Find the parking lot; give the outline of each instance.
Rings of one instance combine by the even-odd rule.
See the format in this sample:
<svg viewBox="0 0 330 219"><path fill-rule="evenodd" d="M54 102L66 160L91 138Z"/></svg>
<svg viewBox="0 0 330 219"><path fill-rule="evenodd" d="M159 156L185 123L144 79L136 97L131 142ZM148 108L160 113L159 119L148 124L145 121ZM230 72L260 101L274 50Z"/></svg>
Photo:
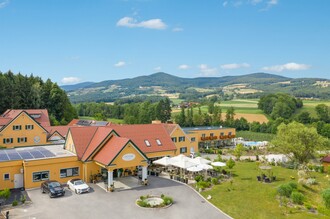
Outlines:
<svg viewBox="0 0 330 219"><path fill-rule="evenodd" d="M152 218L187 218L191 219L198 218L208 218L213 219L229 218L207 202L191 189L184 185L170 180L157 177L149 177L150 185L129 190L107 193L97 185L91 184L92 192L78 195L67 189L64 197L51 198L46 194L42 194L39 188L27 192L33 203L28 205L10 210L11 218L31 218L40 219L46 218L52 219L77 218L81 219L88 218L141 218L145 219ZM142 195L148 195L146 194L159 195L164 194L173 197L175 203L167 209L144 209L136 206L135 201Z"/></svg>

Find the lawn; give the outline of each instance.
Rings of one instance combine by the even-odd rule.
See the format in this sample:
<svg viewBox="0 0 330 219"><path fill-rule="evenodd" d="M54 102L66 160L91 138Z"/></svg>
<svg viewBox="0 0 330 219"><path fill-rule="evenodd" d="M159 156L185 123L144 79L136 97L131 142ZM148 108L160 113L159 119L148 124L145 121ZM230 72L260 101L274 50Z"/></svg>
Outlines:
<svg viewBox="0 0 330 219"><path fill-rule="evenodd" d="M231 216L236 219L274 218L278 219L285 218L299 219L304 218L330 218L330 210L325 210L325 209L320 196L320 191L330 186L329 185L329 181L325 176L325 174L317 173L311 173L315 176L318 183L317 185L305 188L301 185L298 186L298 190L304 194L310 204L326 215L326 216L320 213L316 214L307 212L307 210L300 210L297 208L289 208L286 215L286 211L284 207L280 207L279 201L277 199L277 194L276 190L279 185L292 181L297 182L297 170L288 169L280 167L273 167L272 171L278 180L271 183L262 183L257 181L256 177L259 173L256 162L236 162L236 165L233 169L233 182L232 184L228 181L214 187L210 190L202 192L203 197L212 196L211 202L220 209ZM295 176L295 179L291 180L291 176ZM304 205L300 208L304 209Z"/></svg>

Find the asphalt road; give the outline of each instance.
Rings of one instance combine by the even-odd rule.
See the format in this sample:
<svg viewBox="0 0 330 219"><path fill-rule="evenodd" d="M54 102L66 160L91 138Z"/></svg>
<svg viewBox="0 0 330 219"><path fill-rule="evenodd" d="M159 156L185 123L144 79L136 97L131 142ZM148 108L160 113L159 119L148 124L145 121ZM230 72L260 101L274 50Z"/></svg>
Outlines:
<svg viewBox="0 0 330 219"><path fill-rule="evenodd" d="M210 204L190 188L185 185L166 179L155 177L149 177L149 185L129 190L107 193L96 185L91 184L93 190L89 193L78 195L66 189L65 197L51 198L46 194L41 194L40 189L31 190L27 192L32 201L32 204L12 209L10 213L11 218L58 219L58 218L65 219L93 219L95 218L100 219L104 218L119 219L152 219L156 218L163 219L199 219L203 218L212 219L226 219L230 218ZM137 206L134 202L142 195L159 195L164 194L173 198L174 204L168 208L164 209L144 209Z"/></svg>

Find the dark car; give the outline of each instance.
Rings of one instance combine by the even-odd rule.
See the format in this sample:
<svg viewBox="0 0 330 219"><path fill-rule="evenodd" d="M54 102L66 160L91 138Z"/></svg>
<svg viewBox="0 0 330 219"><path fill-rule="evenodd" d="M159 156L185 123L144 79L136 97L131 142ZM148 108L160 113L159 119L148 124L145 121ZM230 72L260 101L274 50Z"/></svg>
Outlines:
<svg viewBox="0 0 330 219"><path fill-rule="evenodd" d="M48 193L51 198L54 197L60 196L64 196L65 192L65 191L61 184L58 182L54 180L50 180L43 182L41 185L41 189L42 193Z"/></svg>

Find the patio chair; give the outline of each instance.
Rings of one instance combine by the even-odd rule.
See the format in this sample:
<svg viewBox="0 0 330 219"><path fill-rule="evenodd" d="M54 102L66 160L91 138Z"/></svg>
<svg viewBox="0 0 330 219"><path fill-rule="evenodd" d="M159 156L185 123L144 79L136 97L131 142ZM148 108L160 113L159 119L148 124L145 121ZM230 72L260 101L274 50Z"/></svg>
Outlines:
<svg viewBox="0 0 330 219"><path fill-rule="evenodd" d="M261 181L261 176L257 176L257 180L260 181Z"/></svg>
<svg viewBox="0 0 330 219"><path fill-rule="evenodd" d="M267 176L264 180L265 183L270 183L270 180Z"/></svg>

